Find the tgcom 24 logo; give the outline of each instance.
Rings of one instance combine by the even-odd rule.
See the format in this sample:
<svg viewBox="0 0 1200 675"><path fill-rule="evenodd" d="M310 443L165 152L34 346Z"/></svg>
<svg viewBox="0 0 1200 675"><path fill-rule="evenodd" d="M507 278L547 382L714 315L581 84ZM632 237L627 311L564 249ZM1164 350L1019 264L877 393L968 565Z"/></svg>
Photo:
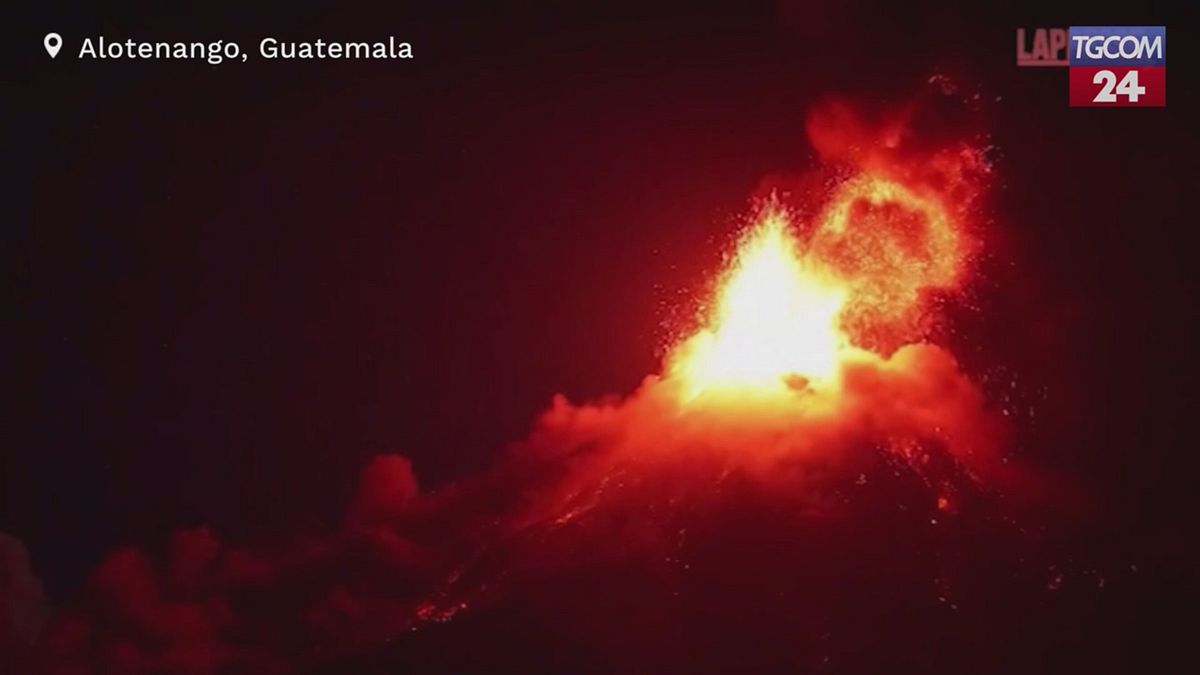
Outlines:
<svg viewBox="0 0 1200 675"><path fill-rule="evenodd" d="M1072 26L1068 28L1018 28L1016 32L1016 60L1018 66L1066 66L1069 71L1069 104L1073 107L1162 107L1166 105L1166 26Z"/></svg>

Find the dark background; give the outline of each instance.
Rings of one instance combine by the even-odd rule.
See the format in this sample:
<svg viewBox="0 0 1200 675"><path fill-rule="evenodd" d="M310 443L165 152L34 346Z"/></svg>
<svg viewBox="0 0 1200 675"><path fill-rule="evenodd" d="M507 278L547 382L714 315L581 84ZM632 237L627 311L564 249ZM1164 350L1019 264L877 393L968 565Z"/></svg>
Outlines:
<svg viewBox="0 0 1200 675"><path fill-rule="evenodd" d="M447 5L362 10L351 7L182 11L153 4L125 9L39 9L15 46L10 198L19 206L12 226L10 389L15 395L4 451L0 529L24 540L53 599L70 599L106 550L129 543L155 547L178 526L205 523L233 541L270 542L337 524L363 462L378 451L406 453L425 487L479 470L559 391L576 400L629 391L648 372L713 273L748 196L766 174L811 166L802 126L806 109L822 96L849 92L872 104L902 99L939 71L984 95L996 148L995 251L978 291L982 312L964 318L955 334L968 367L982 374L1012 373L1036 415L1024 414L1023 455L1082 484L1097 509L1079 537L1162 576L1139 605L1150 621L1186 603L1177 592L1194 587L1196 493L1194 210L1196 164L1190 22L1147 4L989 8L959 3L875 7L859 2L807 6L787 2L654 9L546 10L515 3L484 9ZM1074 24L1167 24L1171 38L1167 109L1069 109L1066 70L1014 67L1014 28ZM72 57L84 35L155 40L236 38L254 54L260 37L372 40L392 35L414 43L414 61L265 61L252 54L248 63L81 61ZM40 39L53 29L67 40L57 60L47 59Z"/></svg>

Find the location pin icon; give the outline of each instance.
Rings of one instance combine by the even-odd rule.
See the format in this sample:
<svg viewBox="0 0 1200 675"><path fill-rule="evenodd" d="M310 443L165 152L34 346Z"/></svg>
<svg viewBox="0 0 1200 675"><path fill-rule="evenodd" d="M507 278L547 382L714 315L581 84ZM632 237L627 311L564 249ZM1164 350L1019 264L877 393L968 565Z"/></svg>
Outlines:
<svg viewBox="0 0 1200 675"><path fill-rule="evenodd" d="M59 34L51 32L46 35L44 39L44 47L52 58L56 57L62 46L62 39Z"/></svg>

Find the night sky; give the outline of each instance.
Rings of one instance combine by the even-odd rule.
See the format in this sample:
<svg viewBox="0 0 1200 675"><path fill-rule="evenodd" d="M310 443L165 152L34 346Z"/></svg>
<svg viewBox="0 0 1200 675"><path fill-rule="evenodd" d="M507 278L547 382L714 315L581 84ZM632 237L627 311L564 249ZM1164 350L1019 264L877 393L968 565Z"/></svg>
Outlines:
<svg viewBox="0 0 1200 675"><path fill-rule="evenodd" d="M534 11L517 2L482 11L460 7L221 9L188 14L156 3L129 9L39 9L14 41L11 199L18 205L10 246L9 372L15 374L3 466L0 530L23 542L54 606L69 606L106 553L126 544L160 552L175 529L206 524L224 540L269 546L339 526L362 467L378 452L407 455L423 490L480 472L561 392L576 401L628 392L657 367L664 348L708 287L751 195L766 175L805 169L813 159L803 131L804 112L824 95L845 93L874 105L901 99L937 72L950 75L984 96L998 180L990 199L995 233L974 304L948 333L968 373L1018 382L1016 398L1037 408L1023 426L1019 453L1082 489L1091 505L1059 542L1075 556L1138 566L1152 577L1115 608L1135 636L1129 667L1188 632L1196 601L1196 348L1194 75L1183 65L1192 26L1150 5L1039 5L1031 11L921 2L906 7L780 2L648 10ZM1014 67L1014 28L1073 24L1166 24L1172 37L1166 109L1069 109L1066 70ZM369 39L391 35L414 44L412 61L168 62L49 60L40 45L48 29L63 34L68 52L82 35L163 39L237 37L246 50L264 36Z"/></svg>

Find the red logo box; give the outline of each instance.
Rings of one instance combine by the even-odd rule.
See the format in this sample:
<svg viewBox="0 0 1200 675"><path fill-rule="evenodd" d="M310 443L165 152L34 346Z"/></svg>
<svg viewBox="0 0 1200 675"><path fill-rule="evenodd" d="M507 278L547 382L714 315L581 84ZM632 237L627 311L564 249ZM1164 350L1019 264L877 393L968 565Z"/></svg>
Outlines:
<svg viewBox="0 0 1200 675"><path fill-rule="evenodd" d="M1069 101L1071 107L1162 107L1166 106L1165 93L1165 66L1070 66L1069 71Z"/></svg>

